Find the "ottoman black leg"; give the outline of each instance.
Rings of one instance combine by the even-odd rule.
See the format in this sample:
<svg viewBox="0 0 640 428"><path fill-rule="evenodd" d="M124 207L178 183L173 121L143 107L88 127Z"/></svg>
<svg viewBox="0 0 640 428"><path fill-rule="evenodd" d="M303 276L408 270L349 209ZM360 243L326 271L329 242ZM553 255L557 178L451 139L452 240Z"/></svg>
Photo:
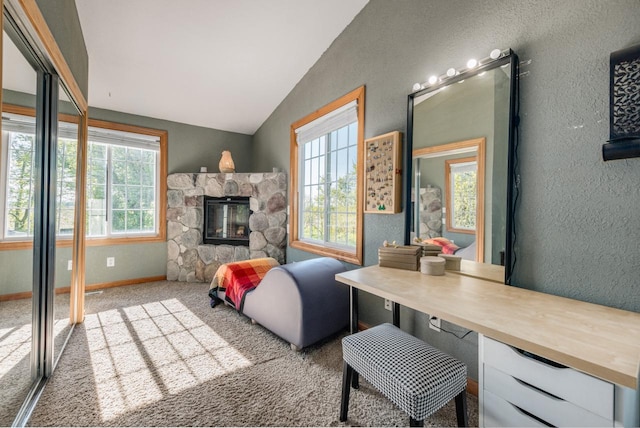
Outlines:
<svg viewBox="0 0 640 428"><path fill-rule="evenodd" d="M458 394L455 398L456 413L457 421L459 427L467 427L468 425L467 409L466 400L466 391L464 390Z"/></svg>
<svg viewBox="0 0 640 428"><path fill-rule="evenodd" d="M424 425L424 421L422 420L417 420L411 417L410 418L410 427L423 427Z"/></svg>
<svg viewBox="0 0 640 428"><path fill-rule="evenodd" d="M347 419L349 400L351 384L354 371L352 367L345 362L344 361L343 370L342 393L341 399L340 416L340 421L344 423Z"/></svg>

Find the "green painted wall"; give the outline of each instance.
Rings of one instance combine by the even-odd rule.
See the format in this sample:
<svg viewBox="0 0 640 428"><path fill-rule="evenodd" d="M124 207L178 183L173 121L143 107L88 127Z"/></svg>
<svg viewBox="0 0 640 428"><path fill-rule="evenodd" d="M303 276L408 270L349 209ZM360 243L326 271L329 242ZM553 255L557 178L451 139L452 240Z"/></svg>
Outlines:
<svg viewBox="0 0 640 428"><path fill-rule="evenodd" d="M87 247L86 264L86 285L99 284L107 282L120 281L129 279L144 278L156 276L166 276L166 242L160 243L134 244L93 247ZM115 257L115 267L106 266L107 257Z"/></svg>

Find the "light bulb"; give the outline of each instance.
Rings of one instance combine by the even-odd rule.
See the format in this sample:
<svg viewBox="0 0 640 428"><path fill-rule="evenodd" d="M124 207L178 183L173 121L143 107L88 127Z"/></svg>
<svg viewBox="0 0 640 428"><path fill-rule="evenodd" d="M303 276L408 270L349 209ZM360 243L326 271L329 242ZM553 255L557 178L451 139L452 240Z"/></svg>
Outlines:
<svg viewBox="0 0 640 428"><path fill-rule="evenodd" d="M437 76L433 75L431 76L430 76L428 80L429 84L431 84L431 85L435 84L438 80Z"/></svg>
<svg viewBox="0 0 640 428"><path fill-rule="evenodd" d="M453 68L449 68L447 71L447 76L452 77L456 75L456 70Z"/></svg>
<svg viewBox="0 0 640 428"><path fill-rule="evenodd" d="M420 90L421 88L422 90L422 85L419 83L415 83L413 86L413 90L416 91Z"/></svg>
<svg viewBox="0 0 640 428"><path fill-rule="evenodd" d="M496 60L494 59L498 59L500 57L501 53L500 49L495 49L490 52L490 58Z"/></svg>
<svg viewBox="0 0 640 428"><path fill-rule="evenodd" d="M478 63L476 59L469 59L467 63L467 68L472 69L476 67Z"/></svg>

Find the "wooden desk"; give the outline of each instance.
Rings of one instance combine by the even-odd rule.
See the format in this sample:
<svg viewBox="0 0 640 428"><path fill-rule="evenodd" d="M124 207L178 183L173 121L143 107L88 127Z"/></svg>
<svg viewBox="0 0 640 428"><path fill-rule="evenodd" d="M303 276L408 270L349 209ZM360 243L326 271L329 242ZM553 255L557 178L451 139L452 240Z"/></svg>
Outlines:
<svg viewBox="0 0 640 428"><path fill-rule="evenodd" d="M409 308L435 316L513 346L533 353L618 385L637 390L640 367L640 314L537 292L448 272L443 276L428 276L418 272L379 267L378 265L336 274L336 280L358 289L392 301Z"/></svg>

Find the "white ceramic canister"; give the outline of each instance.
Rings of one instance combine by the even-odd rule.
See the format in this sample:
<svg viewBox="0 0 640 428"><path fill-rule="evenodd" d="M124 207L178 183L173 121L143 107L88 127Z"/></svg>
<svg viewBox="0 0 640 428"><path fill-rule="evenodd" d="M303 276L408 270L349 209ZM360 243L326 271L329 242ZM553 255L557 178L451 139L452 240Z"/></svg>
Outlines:
<svg viewBox="0 0 640 428"><path fill-rule="evenodd" d="M446 262L444 258L433 256L425 256L420 258L420 269L421 273L429 275L436 276L444 275L445 271L445 264Z"/></svg>

